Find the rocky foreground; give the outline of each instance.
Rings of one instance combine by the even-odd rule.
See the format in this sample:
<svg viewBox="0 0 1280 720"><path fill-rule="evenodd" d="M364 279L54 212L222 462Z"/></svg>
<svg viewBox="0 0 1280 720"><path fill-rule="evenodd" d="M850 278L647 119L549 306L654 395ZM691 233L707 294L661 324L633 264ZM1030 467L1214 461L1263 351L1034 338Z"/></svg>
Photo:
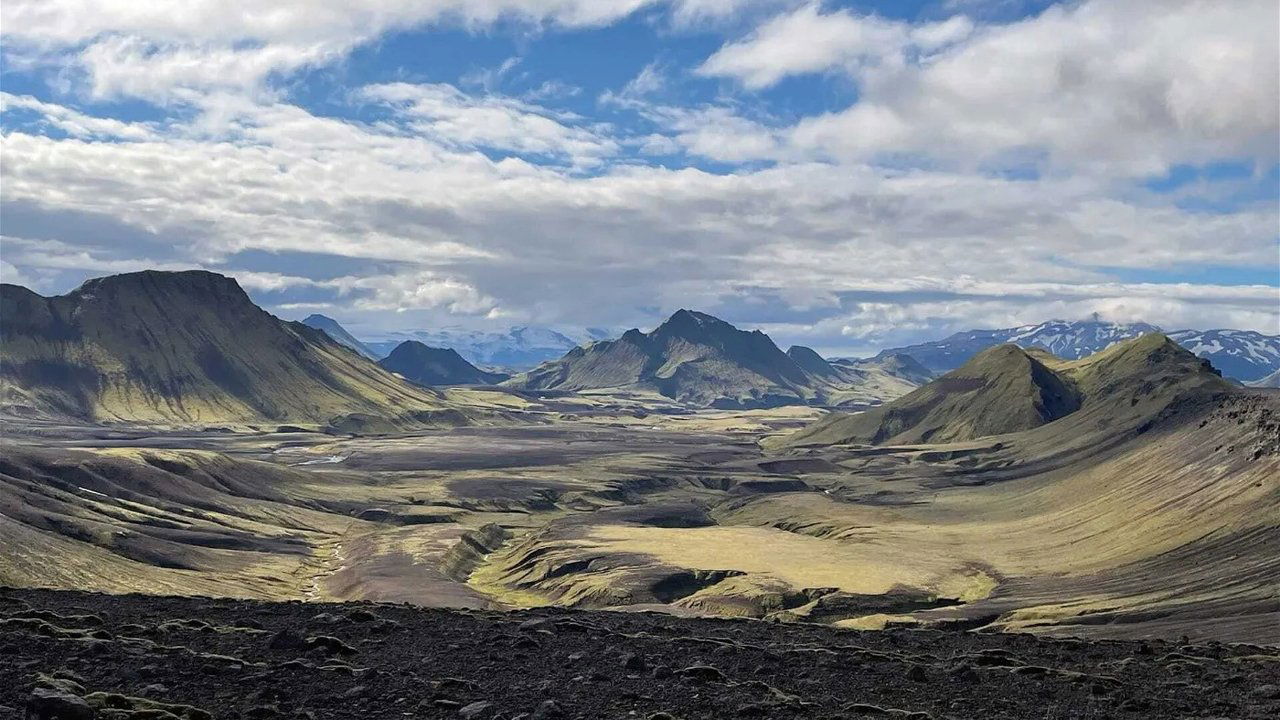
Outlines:
<svg viewBox="0 0 1280 720"><path fill-rule="evenodd" d="M377 604L316 604L0 589L0 718L147 718L153 720L225 718L465 718L479 719L668 718L1270 718L1280 716L1280 654L1272 647L1237 644L1190 645L1160 640L1133 642L1054 639L1025 635L895 629L876 632L843 631L818 626L710 619L681 619L663 615L545 610L512 613L447 611Z"/></svg>

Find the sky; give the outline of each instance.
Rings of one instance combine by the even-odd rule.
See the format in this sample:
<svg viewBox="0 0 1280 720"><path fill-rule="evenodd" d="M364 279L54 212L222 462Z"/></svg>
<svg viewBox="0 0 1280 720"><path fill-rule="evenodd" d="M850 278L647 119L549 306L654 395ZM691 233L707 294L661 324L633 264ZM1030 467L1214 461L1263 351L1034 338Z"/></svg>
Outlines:
<svg viewBox="0 0 1280 720"><path fill-rule="evenodd" d="M1273 0L1088 0L1060 3L1025 0L314 0L279 4L249 0L6 0L0 6L0 278L48 294L65 293L89 277L145 269L203 268L235 276L257 302L287 320L323 312L363 338L399 330L514 326L649 328L681 306L834 354L858 354L965 330L1087 317L1150 322L1169 329L1233 327L1280 334L1280 5Z"/></svg>

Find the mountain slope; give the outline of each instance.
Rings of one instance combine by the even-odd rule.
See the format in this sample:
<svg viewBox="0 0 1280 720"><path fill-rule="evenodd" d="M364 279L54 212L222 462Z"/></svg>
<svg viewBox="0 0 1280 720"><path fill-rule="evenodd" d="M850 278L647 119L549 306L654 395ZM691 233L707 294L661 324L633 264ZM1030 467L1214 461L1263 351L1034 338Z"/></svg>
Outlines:
<svg viewBox="0 0 1280 720"><path fill-rule="evenodd" d="M1158 327L1145 323L1114 323L1101 321L1096 316L1088 320L1075 322L1055 320L1035 325L993 330L975 330L956 333L943 340L884 350L876 358L901 353L909 355L934 372L947 372L960 366L974 355L989 347L1004 343L1012 343L1025 348L1038 347L1064 359L1080 359L1124 341L1150 333L1162 332ZM1226 376L1245 381L1254 380L1280 369L1280 336L1271 336L1252 331L1230 330L1181 330L1167 335L1199 357L1208 359Z"/></svg>
<svg viewBox="0 0 1280 720"><path fill-rule="evenodd" d="M433 348L416 341L405 341L377 364L383 368L421 385L493 384L508 379L507 375L482 371L462 358L456 351L446 348Z"/></svg>
<svg viewBox="0 0 1280 720"><path fill-rule="evenodd" d="M194 423L279 421L322 423L346 416L373 417L392 422L464 421L464 417L433 392L410 385L316 330L301 324L283 322L256 306L233 279L204 271L168 272L149 271L92 279L67 295L46 298L18 285L0 285L0 401L8 413L70 415L84 420Z"/></svg>
<svg viewBox="0 0 1280 720"><path fill-rule="evenodd" d="M962 367L885 406L856 415L834 413L789 437L773 440L774 447L833 444L897 444L962 441L1035 429L1056 421L1097 430L1105 427L1116 433L1133 428L1188 398L1229 392L1231 387L1210 365L1161 334L1155 333L1125 342L1080 360L1064 361L1038 349L1024 350L1010 343L981 352Z"/></svg>
<svg viewBox="0 0 1280 720"><path fill-rule="evenodd" d="M320 314L311 314L300 322L310 327L324 331L335 341L350 348L371 359L377 359L376 354L369 348L343 328L336 320Z"/></svg>

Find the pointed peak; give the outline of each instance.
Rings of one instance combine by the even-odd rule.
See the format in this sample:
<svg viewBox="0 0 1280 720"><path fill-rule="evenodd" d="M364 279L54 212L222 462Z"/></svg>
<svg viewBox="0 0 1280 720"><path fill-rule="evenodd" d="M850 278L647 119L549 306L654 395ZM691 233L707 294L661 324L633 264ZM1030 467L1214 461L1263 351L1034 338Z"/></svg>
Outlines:
<svg viewBox="0 0 1280 720"><path fill-rule="evenodd" d="M650 334L674 333L705 333L710 330L723 331L735 331L739 329L727 322L709 314L685 309L679 309Z"/></svg>

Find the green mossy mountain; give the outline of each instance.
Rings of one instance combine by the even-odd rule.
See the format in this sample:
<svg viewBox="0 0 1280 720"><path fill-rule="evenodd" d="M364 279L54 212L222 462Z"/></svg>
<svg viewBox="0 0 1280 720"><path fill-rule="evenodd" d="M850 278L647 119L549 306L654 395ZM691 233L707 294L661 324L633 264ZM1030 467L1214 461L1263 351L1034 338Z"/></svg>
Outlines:
<svg viewBox="0 0 1280 720"><path fill-rule="evenodd" d="M282 321L256 306L233 279L205 271L166 272L146 271L92 279L66 295L47 298L18 285L0 284L0 406L6 413L32 416L69 417L86 420L193 424L283 422L325 424L351 415L383 418L391 424L460 423L467 419L435 392L409 384L319 331L302 324Z"/></svg>
<svg viewBox="0 0 1280 720"><path fill-rule="evenodd" d="M1074 432L1095 431L1105 423L1116 430L1136 427L1167 408L1193 396L1230 391L1231 387L1209 364L1159 333L1153 333L1129 340L1078 361L1063 361L1040 349L1026 350L1011 344L997 346L979 353L963 366L886 405L855 415L834 413L792 435L770 441L774 447L837 444L890 445L955 442L1032 430L1067 418Z"/></svg>
<svg viewBox="0 0 1280 720"><path fill-rule="evenodd" d="M420 385L433 386L494 384L509 379L509 375L483 371L470 363L452 349L431 347L417 341L410 340L400 344L385 358L377 363L382 367Z"/></svg>

